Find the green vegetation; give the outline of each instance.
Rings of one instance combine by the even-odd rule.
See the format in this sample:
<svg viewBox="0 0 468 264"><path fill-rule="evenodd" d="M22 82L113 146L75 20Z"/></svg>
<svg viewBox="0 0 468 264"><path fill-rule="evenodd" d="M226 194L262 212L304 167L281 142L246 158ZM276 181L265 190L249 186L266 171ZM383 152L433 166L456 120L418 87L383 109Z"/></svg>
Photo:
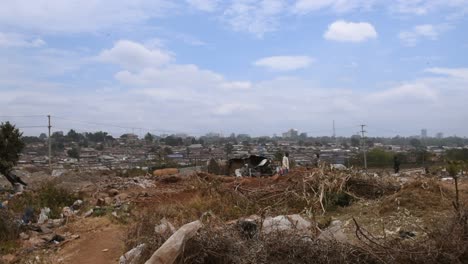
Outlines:
<svg viewBox="0 0 468 264"><path fill-rule="evenodd" d="M19 155L25 146L23 141L21 139L22 133L13 125L8 122L0 124L0 173L6 175L17 163L19 159Z"/></svg>
<svg viewBox="0 0 468 264"><path fill-rule="evenodd" d="M9 204L9 208L14 212L19 214L23 213L26 208L32 208L35 214L39 213L41 208L47 207L51 209L50 216L52 218L59 218L62 211L63 207L67 206L71 206L76 200L82 198L78 195L74 194L67 190L63 188L57 187L54 182L46 182L36 190L33 192L24 192L21 196L16 196L11 200Z"/></svg>

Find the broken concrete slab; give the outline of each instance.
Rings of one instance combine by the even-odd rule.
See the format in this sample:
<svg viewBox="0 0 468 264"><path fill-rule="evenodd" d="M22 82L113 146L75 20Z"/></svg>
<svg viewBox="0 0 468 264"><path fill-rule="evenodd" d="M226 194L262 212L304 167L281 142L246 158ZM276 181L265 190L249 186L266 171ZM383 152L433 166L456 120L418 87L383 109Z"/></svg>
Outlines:
<svg viewBox="0 0 468 264"><path fill-rule="evenodd" d="M134 248L130 250L120 257L119 262L119 264L135 264L139 262L141 255L146 246L147 245L143 243Z"/></svg>
<svg viewBox="0 0 468 264"><path fill-rule="evenodd" d="M174 263L178 256L182 253L185 243L197 233L197 232L203 225L201 221L198 220L187 224L183 226L178 230L154 253L150 259L145 262L145 264L170 264Z"/></svg>

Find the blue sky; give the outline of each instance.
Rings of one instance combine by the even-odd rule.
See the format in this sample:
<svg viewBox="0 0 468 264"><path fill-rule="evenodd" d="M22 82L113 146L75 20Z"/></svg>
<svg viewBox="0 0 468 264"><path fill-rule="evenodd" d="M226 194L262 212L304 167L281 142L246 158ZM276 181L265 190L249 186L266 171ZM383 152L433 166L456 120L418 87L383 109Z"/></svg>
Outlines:
<svg viewBox="0 0 468 264"><path fill-rule="evenodd" d="M447 135L468 136L468 112L465 107L468 96L468 0L286 0L252 1L193 0L181 1L151 0L126 1L120 0L67 1L51 0L18 0L4 3L0 13L0 119L14 121L29 134L41 133L44 128L30 128L45 123L45 115L52 114L54 130L75 128L79 131L107 130L117 135L133 130L138 133L188 132L196 136L212 131L228 134L232 132L259 135L272 135L292 127L313 135L331 135L332 120L336 121L338 135L349 136L355 133L361 123L368 124L370 136L416 135L424 127L432 134L443 132Z"/></svg>

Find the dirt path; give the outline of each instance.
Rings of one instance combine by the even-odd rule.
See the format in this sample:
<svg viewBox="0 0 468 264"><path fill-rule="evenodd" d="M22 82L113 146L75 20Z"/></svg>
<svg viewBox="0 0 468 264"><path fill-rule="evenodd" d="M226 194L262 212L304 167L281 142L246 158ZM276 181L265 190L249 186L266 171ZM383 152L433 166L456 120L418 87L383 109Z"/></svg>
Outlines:
<svg viewBox="0 0 468 264"><path fill-rule="evenodd" d="M111 223L105 216L101 218L92 218L74 223L70 230L74 233L80 235L80 238L70 242L63 247L57 254L56 258L58 262L62 263L85 264L97 264L118 263L118 260L124 250L124 244L123 240L124 230L123 226Z"/></svg>

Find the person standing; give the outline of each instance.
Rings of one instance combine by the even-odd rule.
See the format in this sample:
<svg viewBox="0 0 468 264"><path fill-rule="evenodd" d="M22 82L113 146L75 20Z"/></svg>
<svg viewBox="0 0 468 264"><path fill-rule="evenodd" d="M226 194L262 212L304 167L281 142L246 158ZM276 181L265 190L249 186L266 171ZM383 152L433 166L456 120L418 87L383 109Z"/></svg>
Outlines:
<svg viewBox="0 0 468 264"><path fill-rule="evenodd" d="M289 170L289 153L287 152L286 151L283 157L282 162L283 175L284 175L288 174Z"/></svg>
<svg viewBox="0 0 468 264"><path fill-rule="evenodd" d="M395 155L394 158L394 172L395 174L399 173L400 169L400 162L398 158L399 157Z"/></svg>

